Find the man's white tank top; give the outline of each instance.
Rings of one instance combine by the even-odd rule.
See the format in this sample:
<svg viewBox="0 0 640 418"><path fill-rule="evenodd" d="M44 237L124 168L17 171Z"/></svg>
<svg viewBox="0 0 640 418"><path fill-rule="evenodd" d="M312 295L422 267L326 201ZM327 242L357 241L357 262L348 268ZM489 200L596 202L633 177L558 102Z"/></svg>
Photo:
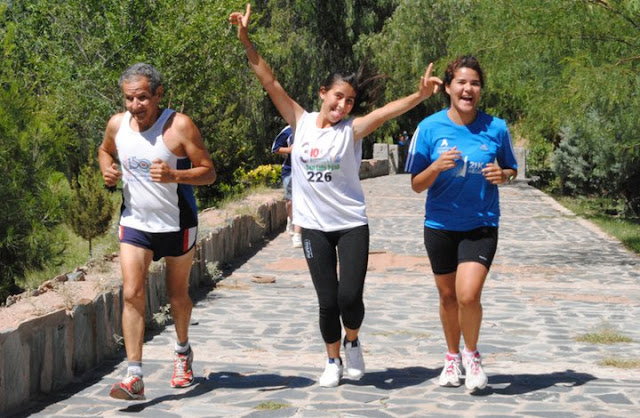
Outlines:
<svg viewBox="0 0 640 418"><path fill-rule="evenodd" d="M123 175L123 203L121 211L120 225L151 233L172 232L197 226L197 209L193 189L190 185L171 183L160 183L151 181L150 166L155 159L165 160L172 169L187 169L191 167L191 161L186 157L178 157L169 150L163 141L163 130L167 121L175 112L169 109L165 109L151 128L142 132L133 131L130 126L131 114L126 112L116 136L115 141Z"/></svg>
<svg viewBox="0 0 640 418"><path fill-rule="evenodd" d="M353 132L353 119L346 119L328 128L320 128L316 126L318 112L304 113L296 125L295 140L292 152L292 181L294 222L301 227L329 232L357 227L368 223L365 207L365 200L359 177L359 173L362 156L362 140L354 141Z"/></svg>

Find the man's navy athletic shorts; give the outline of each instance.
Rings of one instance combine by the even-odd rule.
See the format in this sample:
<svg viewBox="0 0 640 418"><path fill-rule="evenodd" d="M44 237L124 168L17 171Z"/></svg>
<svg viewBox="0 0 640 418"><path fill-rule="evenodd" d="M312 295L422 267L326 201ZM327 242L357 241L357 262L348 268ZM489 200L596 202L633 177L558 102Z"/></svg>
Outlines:
<svg viewBox="0 0 640 418"><path fill-rule="evenodd" d="M153 260L157 261L163 257L175 257L183 255L190 251L195 244L197 235L197 227L193 227L174 232L152 233L138 230L130 227L120 226L119 233L120 242L151 250L153 253Z"/></svg>

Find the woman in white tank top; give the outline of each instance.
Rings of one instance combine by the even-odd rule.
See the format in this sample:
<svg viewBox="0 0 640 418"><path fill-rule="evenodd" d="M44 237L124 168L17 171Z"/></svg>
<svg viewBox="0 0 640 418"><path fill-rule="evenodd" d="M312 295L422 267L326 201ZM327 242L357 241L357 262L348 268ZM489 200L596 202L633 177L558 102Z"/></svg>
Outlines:
<svg viewBox="0 0 640 418"><path fill-rule="evenodd" d="M318 296L321 334L325 343L328 359L319 381L321 386L329 387L338 386L344 371L351 379L358 379L364 374L365 368L358 332L364 317L364 307L362 296L368 260L369 233L364 197L359 180L359 169L362 152L361 140L385 122L406 112L436 92L442 83L439 78L431 76L432 63L421 78L416 92L408 96L391 102L363 116L349 118L350 113L360 114L363 103L371 103L364 88L373 79L363 80L355 74L333 73L318 90L323 104L318 112L309 113L288 95L249 39L248 30L251 8L248 4L245 13L235 12L230 15L230 23L238 26L238 37L244 47L250 66L283 118L295 131L295 141L292 152L293 217L302 228L303 248L313 282ZM345 332L344 342L346 369L340 356L343 323ZM337 259L340 259L340 277L338 277Z"/></svg>

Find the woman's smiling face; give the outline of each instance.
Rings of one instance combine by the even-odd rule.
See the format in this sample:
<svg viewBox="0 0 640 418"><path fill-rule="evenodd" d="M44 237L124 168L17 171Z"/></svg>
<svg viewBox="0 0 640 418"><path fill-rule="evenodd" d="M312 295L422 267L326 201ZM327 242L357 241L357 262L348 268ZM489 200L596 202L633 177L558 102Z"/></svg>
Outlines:
<svg viewBox="0 0 640 418"><path fill-rule="evenodd" d="M350 84L343 81L335 81L328 90L323 86L320 91L320 96L323 101L321 111L330 124L334 124L340 121L350 113L354 106L356 94L354 89Z"/></svg>
<svg viewBox="0 0 640 418"><path fill-rule="evenodd" d="M466 67L461 67L456 70L450 84L445 86L446 91L451 100L451 108L461 116L466 115L466 116L475 115L478 103L480 99L482 87L482 82L480 76L476 70Z"/></svg>

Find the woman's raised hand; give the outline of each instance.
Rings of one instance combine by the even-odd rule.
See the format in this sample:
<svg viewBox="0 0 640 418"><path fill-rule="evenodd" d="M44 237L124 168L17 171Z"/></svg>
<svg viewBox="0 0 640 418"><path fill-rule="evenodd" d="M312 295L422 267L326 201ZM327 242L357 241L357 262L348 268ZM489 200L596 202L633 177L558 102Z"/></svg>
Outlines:
<svg viewBox="0 0 640 418"><path fill-rule="evenodd" d="M247 4L245 13L243 14L240 12L232 12L229 17L229 22L233 25L238 26L238 38L242 41L249 41L248 30L249 23L250 19L251 9L251 5Z"/></svg>
<svg viewBox="0 0 640 418"><path fill-rule="evenodd" d="M426 71L424 76L421 77L418 92L419 90L420 95L425 99L438 92L440 87L443 83L441 79L435 76L430 76L433 68L433 63L430 63Z"/></svg>

